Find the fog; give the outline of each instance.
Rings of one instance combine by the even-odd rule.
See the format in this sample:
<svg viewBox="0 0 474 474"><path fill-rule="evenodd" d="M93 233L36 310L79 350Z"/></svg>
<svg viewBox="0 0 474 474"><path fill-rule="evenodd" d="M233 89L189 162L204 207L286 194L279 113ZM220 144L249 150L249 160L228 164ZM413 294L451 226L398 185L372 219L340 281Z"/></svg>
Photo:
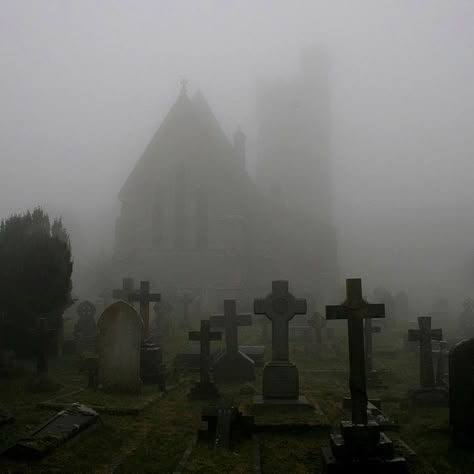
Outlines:
<svg viewBox="0 0 474 474"><path fill-rule="evenodd" d="M201 89L229 137L240 124L247 136L247 164L250 174L255 172L257 134L255 112L256 81L263 79L291 80L298 72L301 50L315 46L328 57L331 110L328 117L332 152L334 219L337 229L341 278L361 276L367 289L382 284L395 292L404 289L426 309L437 294L447 296L457 312L460 298L473 294L474 274L474 86L474 2L465 0L381 1L198 1L34 1L0 0L0 218L41 204L52 215L62 215L71 236L76 265L85 265L99 255L113 252L114 222L119 212L118 191L178 95L182 78L188 78L190 91Z"/></svg>

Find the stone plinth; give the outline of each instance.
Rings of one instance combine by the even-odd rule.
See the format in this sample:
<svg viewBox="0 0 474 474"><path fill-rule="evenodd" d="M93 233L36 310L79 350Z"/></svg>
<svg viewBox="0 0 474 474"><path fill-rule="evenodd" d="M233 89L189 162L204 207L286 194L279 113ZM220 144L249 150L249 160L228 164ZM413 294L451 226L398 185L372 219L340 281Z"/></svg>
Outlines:
<svg viewBox="0 0 474 474"><path fill-rule="evenodd" d="M263 399L298 399L299 395L299 376L297 368L295 365L288 361L271 361L265 365L263 373Z"/></svg>
<svg viewBox="0 0 474 474"><path fill-rule="evenodd" d="M393 445L389 438L382 432L379 425L375 422L370 421L366 424L354 424L349 421L342 421L340 427L340 434L332 434L330 440L330 447L322 448L322 472L326 474L374 474L387 473L400 474L409 473L405 458L395 456Z"/></svg>
<svg viewBox="0 0 474 474"><path fill-rule="evenodd" d="M449 393L447 387L439 387L435 386L433 387L424 387L413 389L408 392L408 396L415 404L422 405L432 406L447 405L449 398Z"/></svg>

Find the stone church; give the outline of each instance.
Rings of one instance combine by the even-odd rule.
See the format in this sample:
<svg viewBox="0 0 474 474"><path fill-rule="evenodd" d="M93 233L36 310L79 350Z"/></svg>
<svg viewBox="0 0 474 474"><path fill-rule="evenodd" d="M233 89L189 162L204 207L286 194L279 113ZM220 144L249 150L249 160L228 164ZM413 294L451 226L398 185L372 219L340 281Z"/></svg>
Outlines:
<svg viewBox="0 0 474 474"><path fill-rule="evenodd" d="M198 92L190 98L184 85L176 101L120 191L121 211L116 223L116 233L114 263L117 275L151 280L155 290L170 295L185 291L202 298L206 310L215 310L223 298L238 298L240 306L249 309L251 299L256 295L263 295L270 291L272 279L288 279L292 290L301 295L312 296L321 303L338 285L337 249L335 232L329 211L323 217L316 201L298 208L298 195L312 190L298 189L297 173L289 171L287 184L281 163L274 167L281 175L269 171L268 175L278 181L264 189L263 179L252 180L246 170L245 136L240 129L229 139L223 131L202 94ZM260 139L267 143L265 150L275 149L270 142L281 139L274 135L285 122L281 120L276 124L266 124L263 117L263 133ZM286 160L288 168L297 166L296 149L287 148L292 154L283 157L274 155L282 162ZM305 177L300 185L312 187L313 177ZM270 157L262 155L264 166L271 167ZM328 179L315 174L314 184ZM298 148L307 155L313 150ZM259 175L267 176L261 165ZM267 95L267 102L273 98Z"/></svg>

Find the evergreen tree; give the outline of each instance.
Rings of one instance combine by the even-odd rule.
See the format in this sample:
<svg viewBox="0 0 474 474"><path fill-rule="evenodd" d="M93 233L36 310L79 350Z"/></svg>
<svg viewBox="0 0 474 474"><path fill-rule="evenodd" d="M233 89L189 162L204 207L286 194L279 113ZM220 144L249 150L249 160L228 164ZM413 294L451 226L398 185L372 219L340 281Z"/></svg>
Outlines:
<svg viewBox="0 0 474 474"><path fill-rule="evenodd" d="M55 220L51 226L49 217L40 207L20 215L13 215L0 223L0 313L4 313L6 340L11 348L22 354L31 352L37 317L44 316L48 318L50 327L60 330L62 326L62 315L65 308L71 304L71 276L73 267L69 237L60 219Z"/></svg>

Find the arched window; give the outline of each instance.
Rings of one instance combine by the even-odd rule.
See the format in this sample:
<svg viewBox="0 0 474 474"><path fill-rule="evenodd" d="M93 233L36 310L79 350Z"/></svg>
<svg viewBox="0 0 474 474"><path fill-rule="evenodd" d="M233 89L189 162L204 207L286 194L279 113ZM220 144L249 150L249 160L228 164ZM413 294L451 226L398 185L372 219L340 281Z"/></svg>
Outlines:
<svg viewBox="0 0 474 474"><path fill-rule="evenodd" d="M196 198L196 212L195 216L196 240L195 245L196 249L202 250L208 248L208 218L209 220L208 211L208 195L206 191L201 189L202 190L198 190Z"/></svg>

